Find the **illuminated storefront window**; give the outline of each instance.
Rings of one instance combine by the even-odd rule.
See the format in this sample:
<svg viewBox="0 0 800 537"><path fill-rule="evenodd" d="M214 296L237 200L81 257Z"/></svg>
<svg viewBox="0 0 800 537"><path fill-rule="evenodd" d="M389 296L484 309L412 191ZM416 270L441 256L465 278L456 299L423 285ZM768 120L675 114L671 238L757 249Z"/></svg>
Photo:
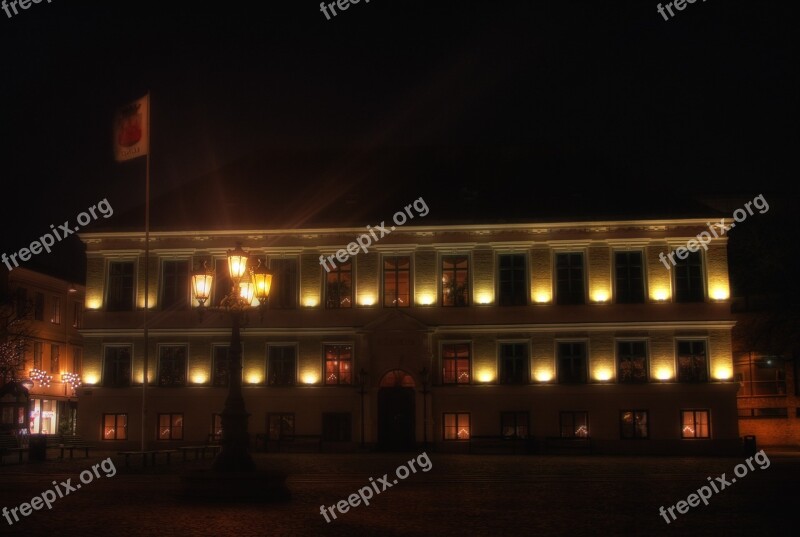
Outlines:
<svg viewBox="0 0 800 537"><path fill-rule="evenodd" d="M29 422L30 422L29 428L31 434L58 434L58 414L57 401L44 399L31 399L31 410Z"/></svg>

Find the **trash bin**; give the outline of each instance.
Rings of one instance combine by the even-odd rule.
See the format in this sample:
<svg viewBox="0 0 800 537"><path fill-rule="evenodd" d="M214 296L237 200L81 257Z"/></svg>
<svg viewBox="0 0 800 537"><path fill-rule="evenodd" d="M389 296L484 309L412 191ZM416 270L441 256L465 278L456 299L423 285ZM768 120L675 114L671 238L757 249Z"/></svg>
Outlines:
<svg viewBox="0 0 800 537"><path fill-rule="evenodd" d="M29 453L28 455L30 463L35 461L40 462L46 461L47 445L47 440L46 435L40 434L34 434L29 436Z"/></svg>
<svg viewBox="0 0 800 537"><path fill-rule="evenodd" d="M745 435L743 438L743 449L745 457L751 457L755 455L757 451L756 442L756 435Z"/></svg>

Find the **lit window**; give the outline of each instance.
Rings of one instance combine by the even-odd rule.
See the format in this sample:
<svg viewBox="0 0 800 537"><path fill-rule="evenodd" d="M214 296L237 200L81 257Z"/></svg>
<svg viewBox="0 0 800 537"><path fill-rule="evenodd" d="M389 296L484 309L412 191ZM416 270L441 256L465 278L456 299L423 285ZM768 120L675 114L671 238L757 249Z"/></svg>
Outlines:
<svg viewBox="0 0 800 537"><path fill-rule="evenodd" d="M325 385L346 385L352 383L352 345L325 345Z"/></svg>
<svg viewBox="0 0 800 537"><path fill-rule="evenodd" d="M621 438L625 439L644 438L648 438L648 412L645 410L622 410L620 414Z"/></svg>
<svg viewBox="0 0 800 537"><path fill-rule="evenodd" d="M462 256L442 256L442 305L460 307L469 305L469 257L464 255Z"/></svg>
<svg viewBox="0 0 800 537"><path fill-rule="evenodd" d="M709 415L709 410L684 410L682 413L682 438L710 438Z"/></svg>
<svg viewBox="0 0 800 537"><path fill-rule="evenodd" d="M442 345L442 357L443 375L442 380L443 384L470 384L470 345L466 343L460 343L458 344L446 344Z"/></svg>
<svg viewBox="0 0 800 537"><path fill-rule="evenodd" d="M103 414L103 440L127 440L127 414Z"/></svg>
<svg viewBox="0 0 800 537"><path fill-rule="evenodd" d="M410 307L410 270L411 260L409 256L393 256L391 257L384 257L384 268L383 272L384 284L384 307Z"/></svg>
<svg viewBox="0 0 800 537"><path fill-rule="evenodd" d="M560 413L560 430L562 438L585 438L589 436L588 421L588 413L584 411L564 411Z"/></svg>
<svg viewBox="0 0 800 537"><path fill-rule="evenodd" d="M444 440L450 440L454 441L470 439L470 413L445 413L443 418L444 430Z"/></svg>
<svg viewBox="0 0 800 537"><path fill-rule="evenodd" d="M353 282L352 261L348 261L337 266L326 274L326 286L325 290L326 294L326 308L332 309L345 308L351 308L353 305Z"/></svg>
<svg viewBox="0 0 800 537"><path fill-rule="evenodd" d="M53 373L60 373L60 346L55 344L51 344L51 349L50 372Z"/></svg>
<svg viewBox="0 0 800 537"><path fill-rule="evenodd" d="M158 414L158 421L159 426L158 439L160 440L182 440L184 427L183 424L183 414Z"/></svg>

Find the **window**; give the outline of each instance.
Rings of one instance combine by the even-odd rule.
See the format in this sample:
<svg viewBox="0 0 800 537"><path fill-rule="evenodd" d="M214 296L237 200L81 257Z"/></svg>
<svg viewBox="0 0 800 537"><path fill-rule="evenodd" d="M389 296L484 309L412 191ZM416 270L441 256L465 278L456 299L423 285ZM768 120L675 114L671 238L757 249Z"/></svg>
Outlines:
<svg viewBox="0 0 800 537"><path fill-rule="evenodd" d="M704 301L704 288L702 262L702 256L700 252L688 252L688 257L682 260L676 257L676 263L674 268L675 282L675 296L677 302L700 302Z"/></svg>
<svg viewBox="0 0 800 537"><path fill-rule="evenodd" d="M73 302L73 328L80 329L83 327L83 308L82 304L78 302Z"/></svg>
<svg viewBox="0 0 800 537"><path fill-rule="evenodd" d="M56 344L51 344L50 370L51 373L60 373L60 346Z"/></svg>
<svg viewBox="0 0 800 537"><path fill-rule="evenodd" d="M212 385L216 387L228 387L229 379L229 346L216 345L212 347L212 359L213 363L212 376Z"/></svg>
<svg viewBox="0 0 800 537"><path fill-rule="evenodd" d="M450 440L454 441L470 439L470 413L445 413L443 417L443 434L444 440Z"/></svg>
<svg viewBox="0 0 800 537"><path fill-rule="evenodd" d="M562 343L558 343L558 383L586 383L587 377L586 344L581 342L566 342Z"/></svg>
<svg viewBox="0 0 800 537"><path fill-rule="evenodd" d="M684 340L678 342L678 382L705 382L708 380L706 350L706 342L703 340Z"/></svg>
<svg viewBox="0 0 800 537"><path fill-rule="evenodd" d="M709 415L709 410L684 410L682 413L682 438L710 438Z"/></svg>
<svg viewBox="0 0 800 537"><path fill-rule="evenodd" d="M159 358L158 385L162 387L173 387L185 385L186 377L186 362L187 348L183 345L164 345L159 348Z"/></svg>
<svg viewBox="0 0 800 537"><path fill-rule="evenodd" d="M501 412L501 434L504 439L523 439L528 437L529 420L529 416L528 412Z"/></svg>
<svg viewBox="0 0 800 537"><path fill-rule="evenodd" d="M52 300L51 323L54 324L61 324L61 301L60 297L54 296L53 295Z"/></svg>
<svg viewBox="0 0 800 537"><path fill-rule="evenodd" d="M734 365L734 374L741 387L737 396L755 396L786 395L786 377L785 362L781 356L754 356L751 352L737 359Z"/></svg>
<svg viewBox="0 0 800 537"><path fill-rule="evenodd" d="M44 313L45 297L43 293L37 292L35 293L34 308L34 319L38 321L44 321Z"/></svg>
<svg viewBox="0 0 800 537"><path fill-rule="evenodd" d="M616 302L621 304L632 303L644 303L645 298L644 289L643 264L642 253L638 251L627 251L623 252L615 252L615 290Z"/></svg>
<svg viewBox="0 0 800 537"><path fill-rule="evenodd" d="M519 306L527 304L528 288L526 280L526 256L521 254L499 255L499 305L504 306Z"/></svg>
<svg viewBox="0 0 800 537"><path fill-rule="evenodd" d="M556 255L556 292L557 304L562 305L581 304L585 304L585 293L583 259L583 254L579 253L560 253Z"/></svg>
<svg viewBox="0 0 800 537"><path fill-rule="evenodd" d="M22 287L18 287L15 291L15 303L16 313L20 316L26 316L30 313L28 300L27 295L27 289Z"/></svg>
<svg viewBox="0 0 800 537"><path fill-rule="evenodd" d="M73 363L72 366L72 372L81 375L82 373L82 348L78 347L73 347L72 350Z"/></svg>
<svg viewBox="0 0 800 537"><path fill-rule="evenodd" d="M189 262L185 260L179 261L168 261L164 260L162 266L161 309L178 309L188 307L190 294L189 275Z"/></svg>
<svg viewBox="0 0 800 537"><path fill-rule="evenodd" d="M411 258L408 256L394 256L390 257L384 257L383 262L384 263L383 274L384 307L409 307L411 302L411 287L410 274Z"/></svg>
<svg viewBox="0 0 800 537"><path fill-rule="evenodd" d="M267 429L269 436L269 440L285 440L294 438L295 424L295 418L293 413L267 413Z"/></svg>
<svg viewBox="0 0 800 537"><path fill-rule="evenodd" d="M469 263L469 259L467 255L459 256L442 256L442 298L441 302L443 306L448 306L461 307L469 305L469 275L468 271Z"/></svg>
<svg viewBox="0 0 800 537"><path fill-rule="evenodd" d="M741 418L788 418L788 408L784 407L768 407L766 408L756 408L738 409L738 416Z"/></svg>
<svg viewBox="0 0 800 537"><path fill-rule="evenodd" d="M582 411L562 411L560 414L560 436L563 438L585 438L589 436L588 421L588 412Z"/></svg>
<svg viewBox="0 0 800 537"><path fill-rule="evenodd" d="M269 385L276 385L291 386L296 384L296 346L292 345L270 345L268 348L268 381ZM349 374L349 363L346 370Z"/></svg>
<svg viewBox="0 0 800 537"><path fill-rule="evenodd" d="M621 439L648 438L648 412L645 410L624 410L620 412Z"/></svg>
<svg viewBox="0 0 800 537"><path fill-rule="evenodd" d="M523 343L505 343L500 345L500 384L523 384L529 382L528 351L528 346Z"/></svg>
<svg viewBox="0 0 800 537"><path fill-rule="evenodd" d="M43 368L42 357L43 359L43 342L35 341L33 347L33 368L35 369L42 370Z"/></svg>
<svg viewBox="0 0 800 537"><path fill-rule="evenodd" d="M210 440L213 442L219 442L222 438L222 418L221 414L217 413L212 413L212 418L211 422L212 430L211 428Z"/></svg>
<svg viewBox="0 0 800 537"><path fill-rule="evenodd" d="M107 346L105 349L103 375L103 385L106 387L126 387L131 385L131 348L128 346Z"/></svg>
<svg viewBox="0 0 800 537"><path fill-rule="evenodd" d="M352 367L352 345L325 345L324 349L325 359L325 385L344 385L352 383L352 377L351 373Z"/></svg>
<svg viewBox="0 0 800 537"><path fill-rule="evenodd" d="M127 440L127 414L103 414L103 440Z"/></svg>
<svg viewBox="0 0 800 537"><path fill-rule="evenodd" d="M467 343L459 343L457 344L446 344L442 345L442 357L443 371L442 384L470 384L470 345Z"/></svg>
<svg viewBox="0 0 800 537"><path fill-rule="evenodd" d="M618 376L617 377L619 383L643 383L648 381L647 360L647 346L645 341L617 341Z"/></svg>
<svg viewBox="0 0 800 537"><path fill-rule="evenodd" d="M184 427L183 424L183 414L158 414L158 440L182 440Z"/></svg>
<svg viewBox="0 0 800 537"><path fill-rule="evenodd" d="M351 415L348 413L322 413L322 440L332 442L349 442L351 439L352 426L351 428Z"/></svg>
<svg viewBox="0 0 800 537"><path fill-rule="evenodd" d="M213 305L219 305L223 299L232 291L232 281L230 278L229 268L227 259L217 259L215 262L215 272L212 284L214 288L213 299ZM274 288L274 281L271 287Z"/></svg>
<svg viewBox="0 0 800 537"><path fill-rule="evenodd" d="M349 259L347 262L339 265L326 274L326 287L325 292L326 302L326 308L330 309L345 308L349 308L353 306L353 282L352 263Z"/></svg>
<svg viewBox="0 0 800 537"><path fill-rule="evenodd" d="M106 307L107 311L132 311L134 308L134 262L109 262L109 271L107 299Z"/></svg>
<svg viewBox="0 0 800 537"><path fill-rule="evenodd" d="M273 278L270 295L268 301L270 308L289 309L293 309L297 307L297 297L298 293L297 276L297 260L292 258L270 259L270 268L273 273Z"/></svg>

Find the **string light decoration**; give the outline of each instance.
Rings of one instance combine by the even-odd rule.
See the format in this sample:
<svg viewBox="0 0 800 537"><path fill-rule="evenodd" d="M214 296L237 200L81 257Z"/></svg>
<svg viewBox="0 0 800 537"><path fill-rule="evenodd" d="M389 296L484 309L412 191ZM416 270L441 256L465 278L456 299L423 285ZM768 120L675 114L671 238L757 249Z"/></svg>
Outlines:
<svg viewBox="0 0 800 537"><path fill-rule="evenodd" d="M39 383L41 387L50 387L53 377L42 370L37 369L33 369L30 376L31 380Z"/></svg>
<svg viewBox="0 0 800 537"><path fill-rule="evenodd" d="M79 388L82 384L79 374L70 372L62 374L62 382L69 384L73 390Z"/></svg>

